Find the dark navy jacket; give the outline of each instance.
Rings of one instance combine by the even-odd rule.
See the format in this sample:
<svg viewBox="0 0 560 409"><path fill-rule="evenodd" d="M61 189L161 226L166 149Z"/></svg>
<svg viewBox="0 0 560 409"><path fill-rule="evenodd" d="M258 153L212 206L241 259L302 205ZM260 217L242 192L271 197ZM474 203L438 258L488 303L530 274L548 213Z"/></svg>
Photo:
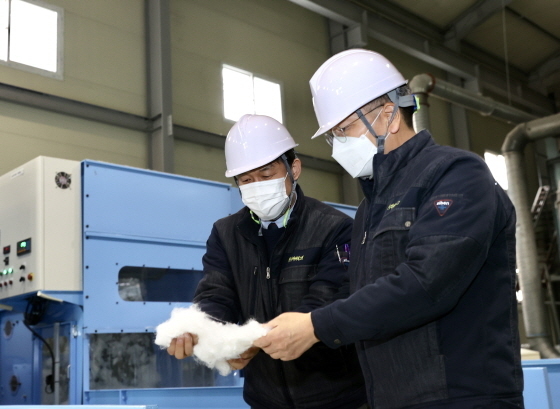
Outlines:
<svg viewBox="0 0 560 409"><path fill-rule="evenodd" d="M387 155L374 157L374 180L362 181L365 198L358 210L353 231L350 264L351 296L311 313L317 337L332 348L356 342L371 405L376 409L417 408L427 409L522 408L522 375L515 289L515 213L511 201L493 178L484 161L475 154L457 149L436 145L427 131L423 131Z"/></svg>
<svg viewBox="0 0 560 409"><path fill-rule="evenodd" d="M270 255L263 236L259 236L259 225L253 220L247 208L216 222L207 243L207 252L203 258L204 276L198 286L194 301L207 313L218 319L234 323L243 323L252 318L264 323L287 311L309 312L330 302L336 297L348 295L348 274L338 258L336 246L340 249L350 242L352 219L341 212L314 199L305 197L298 185L296 203L282 236ZM354 345L336 351L319 342L297 360L286 362L273 359L262 351L255 356L245 369L244 398L253 408L266 409L310 408L317 409L355 409L367 401L363 377Z"/></svg>

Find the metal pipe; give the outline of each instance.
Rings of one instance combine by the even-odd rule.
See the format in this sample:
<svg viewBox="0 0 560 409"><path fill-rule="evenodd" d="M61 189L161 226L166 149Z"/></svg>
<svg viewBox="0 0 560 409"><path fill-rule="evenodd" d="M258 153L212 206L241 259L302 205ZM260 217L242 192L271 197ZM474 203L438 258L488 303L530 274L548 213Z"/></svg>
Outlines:
<svg viewBox="0 0 560 409"><path fill-rule="evenodd" d="M555 299L554 293L552 287L552 283L548 267L545 263L544 265L544 271L545 279L547 283L546 289L550 304L551 318L552 316L554 330L553 334L555 333L556 335L560 334L559 321Z"/></svg>
<svg viewBox="0 0 560 409"><path fill-rule="evenodd" d="M410 81L409 85L413 94L416 96L417 106L417 110L413 116L413 124L415 132L419 132L424 129L430 129L429 108L428 98L429 94L433 89L436 79L430 74L421 74L416 76Z"/></svg>
<svg viewBox="0 0 560 409"><path fill-rule="evenodd" d="M488 116L492 116L510 123L520 123L506 137L502 149L505 157L509 186L508 193L517 211L516 246L520 283L524 298L522 305L526 333L532 347L538 350L543 358L555 358L560 356L553 347L547 331L545 311L538 265L538 256L534 229L528 199L523 152L526 143L560 133L560 114L538 119L533 115L501 103L433 77L429 74L419 74L410 81L410 86L413 93L419 95L432 95Z"/></svg>
<svg viewBox="0 0 560 409"><path fill-rule="evenodd" d="M521 123L536 119L536 116L502 103L497 102L490 98L482 96L476 93L442 80L434 78L432 75L424 73L415 76L410 82L411 91L415 94L429 94L454 104L456 104L468 109L476 111L485 116L491 116L505 121L511 123Z"/></svg>
<svg viewBox="0 0 560 409"><path fill-rule="evenodd" d="M516 209L517 217L516 235L517 241L516 245L517 265L519 272L520 286L523 293L522 307L526 334L532 347L538 350L543 358L556 358L560 356L553 347L547 330L544 303L541 287L536 241L527 190L523 151L527 143L535 140L560 134L560 113L517 125L506 137L502 147L502 151L505 157L509 186L508 193Z"/></svg>
<svg viewBox="0 0 560 409"><path fill-rule="evenodd" d="M415 93L417 104L417 110L413 116L413 126L416 133L420 132L422 130L426 129L430 130L429 106L427 93Z"/></svg>

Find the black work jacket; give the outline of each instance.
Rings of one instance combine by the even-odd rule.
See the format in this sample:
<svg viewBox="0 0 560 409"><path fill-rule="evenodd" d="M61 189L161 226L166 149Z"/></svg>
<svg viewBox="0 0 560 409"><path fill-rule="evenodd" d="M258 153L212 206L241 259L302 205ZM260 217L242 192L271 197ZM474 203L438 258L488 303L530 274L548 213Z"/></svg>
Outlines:
<svg viewBox="0 0 560 409"><path fill-rule="evenodd" d="M427 131L422 131L397 149L383 156L374 158L374 180L363 181L364 199L357 213L353 233L350 265L351 297L311 313L317 337L332 347L356 342L371 406L376 409L419 408L426 409L523 408L522 382L515 287L515 214L513 206L506 194L494 180L484 161L475 154L450 147L436 145Z"/></svg>
<svg viewBox="0 0 560 409"><path fill-rule="evenodd" d="M348 275L338 258L337 246L341 249L350 242L352 219L341 212L312 198L305 197L297 185L297 200L285 230L271 254L267 250L263 237L259 233L260 225L251 218L248 208L243 208L237 213L217 221L214 225L207 243L207 251L203 258L204 276L197 289L194 301L204 311L218 319L234 323L243 323L252 318L264 324L285 311L309 312L330 302L336 297L348 295ZM298 359L288 362L273 359L261 350L245 368L244 398L253 408L266 409L308 408L324 409L337 408L353 409L366 402L364 383L354 345L335 351L319 342Z"/></svg>

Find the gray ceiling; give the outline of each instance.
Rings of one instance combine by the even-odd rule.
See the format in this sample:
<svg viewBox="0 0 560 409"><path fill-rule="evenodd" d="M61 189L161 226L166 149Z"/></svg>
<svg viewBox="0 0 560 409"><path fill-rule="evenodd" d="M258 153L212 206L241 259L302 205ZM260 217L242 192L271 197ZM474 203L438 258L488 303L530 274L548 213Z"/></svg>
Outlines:
<svg viewBox="0 0 560 409"><path fill-rule="evenodd" d="M505 74L505 61L533 79L539 85L557 87L560 80L560 0L501 0L495 1L479 0L393 0L391 2L413 14L427 24L432 25L443 33L452 36L455 30L459 31L458 36L464 43L477 48L496 58L503 64Z"/></svg>
<svg viewBox="0 0 560 409"><path fill-rule="evenodd" d="M485 94L496 95L526 111L542 116L560 111L560 0L289 0L295 3L321 14L346 27L352 27L361 23L362 33L439 67L463 79L464 85Z"/></svg>

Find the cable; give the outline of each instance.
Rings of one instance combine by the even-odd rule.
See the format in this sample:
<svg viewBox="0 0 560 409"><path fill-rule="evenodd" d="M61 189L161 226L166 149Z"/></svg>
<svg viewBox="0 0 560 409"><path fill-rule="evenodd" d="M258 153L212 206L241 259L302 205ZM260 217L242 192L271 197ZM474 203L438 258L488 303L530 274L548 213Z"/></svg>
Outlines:
<svg viewBox="0 0 560 409"><path fill-rule="evenodd" d="M508 47L507 41L506 24L506 8L503 0L502 1L502 23L503 29L504 51L505 68L506 74L506 82L507 88L508 104L511 105L511 95L509 74Z"/></svg>
<svg viewBox="0 0 560 409"><path fill-rule="evenodd" d="M25 310L23 323L35 337L42 341L47 348L50 354L52 362L51 375L47 376L45 380L46 383L45 388L45 393L50 394L54 392L54 385L55 359L53 351L51 347L42 336L38 334L35 330L31 328L31 325L36 325L42 320L48 306L49 301L36 296L33 296L28 299L28 303Z"/></svg>

